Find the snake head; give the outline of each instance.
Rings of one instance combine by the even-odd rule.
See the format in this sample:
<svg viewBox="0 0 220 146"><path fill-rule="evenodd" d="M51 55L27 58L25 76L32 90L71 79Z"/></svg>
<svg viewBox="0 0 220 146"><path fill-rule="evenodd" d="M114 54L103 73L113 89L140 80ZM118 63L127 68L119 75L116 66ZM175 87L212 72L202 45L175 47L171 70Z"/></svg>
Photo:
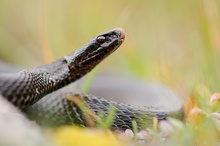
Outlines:
<svg viewBox="0 0 220 146"><path fill-rule="evenodd" d="M71 54L65 57L68 63L68 65L71 73L72 72L77 73L84 74L90 71L91 70L104 59L117 49L122 43L125 37L124 30L121 28L118 28L111 30L98 35L92 39L85 45L77 50Z"/></svg>

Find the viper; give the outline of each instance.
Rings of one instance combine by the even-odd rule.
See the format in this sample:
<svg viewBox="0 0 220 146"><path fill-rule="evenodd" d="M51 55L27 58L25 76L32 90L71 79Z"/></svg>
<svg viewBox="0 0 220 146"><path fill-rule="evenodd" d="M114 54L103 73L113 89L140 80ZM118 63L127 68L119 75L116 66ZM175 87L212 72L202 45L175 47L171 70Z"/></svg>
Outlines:
<svg viewBox="0 0 220 146"><path fill-rule="evenodd" d="M167 109L162 106L155 107L147 106L139 107L116 102L92 95L83 93L75 89L71 86L66 86L85 75L89 72L104 59L117 49L123 42L125 38L125 34L123 28L117 28L98 35L92 39L86 44L70 54L52 63L25 70L15 73L0 74L0 94L7 100L26 114L28 118L43 126L55 126L76 124L82 126L89 126L88 121L87 114L79 104L77 101L81 101L93 113L97 114L100 113L107 115L110 107L115 107L116 111L111 129L115 129L124 130L128 128L132 129L132 121L136 121L139 129L151 126L153 117L159 120L166 120L167 116L171 116L177 118L182 119L183 117L182 109L178 109L174 111Z"/></svg>

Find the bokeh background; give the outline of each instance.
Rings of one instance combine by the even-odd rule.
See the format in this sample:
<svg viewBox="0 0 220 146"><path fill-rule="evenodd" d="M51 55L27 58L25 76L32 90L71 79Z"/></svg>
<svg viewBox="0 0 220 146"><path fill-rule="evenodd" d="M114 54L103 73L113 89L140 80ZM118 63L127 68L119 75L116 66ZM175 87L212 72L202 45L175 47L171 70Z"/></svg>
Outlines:
<svg viewBox="0 0 220 146"><path fill-rule="evenodd" d="M50 62L71 52L84 44L92 37L104 31L117 27L121 27L125 30L126 38L123 45L106 60L100 64L100 69L112 69L122 74L128 74L147 81L161 82L174 90L182 97L188 97L198 84L202 84L211 92L220 91L220 20L219 13L220 1L214 0L149 0L119 0L104 1L102 0L40 0L21 0L17 1L11 0L0 0L0 59L20 67L30 67Z"/></svg>

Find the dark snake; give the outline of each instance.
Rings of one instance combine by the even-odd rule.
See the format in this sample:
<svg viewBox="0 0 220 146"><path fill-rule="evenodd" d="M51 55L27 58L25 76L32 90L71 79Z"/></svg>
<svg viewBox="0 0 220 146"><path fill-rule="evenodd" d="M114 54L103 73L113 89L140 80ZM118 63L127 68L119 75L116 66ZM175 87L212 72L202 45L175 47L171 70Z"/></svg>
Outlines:
<svg viewBox="0 0 220 146"><path fill-rule="evenodd" d="M103 33L91 39L88 43L72 53L52 63L14 73L0 74L0 94L14 105L26 113L27 117L43 126L51 126L70 125L75 124L83 126L89 126L86 118L86 114L79 105L68 98L69 97L81 100L86 104L91 111L97 114L101 112L106 116L110 107L113 106L116 108L116 113L111 129L117 129L124 130L128 128L132 129L132 121L136 121L139 129L151 126L153 117L155 117L159 120L165 120L168 115L179 119L183 119L183 114L181 109L174 111L170 111L161 107L140 107L119 103L83 93L70 86L64 87L80 78L89 72L98 64L118 48L122 43L125 37L123 29L118 28Z"/></svg>

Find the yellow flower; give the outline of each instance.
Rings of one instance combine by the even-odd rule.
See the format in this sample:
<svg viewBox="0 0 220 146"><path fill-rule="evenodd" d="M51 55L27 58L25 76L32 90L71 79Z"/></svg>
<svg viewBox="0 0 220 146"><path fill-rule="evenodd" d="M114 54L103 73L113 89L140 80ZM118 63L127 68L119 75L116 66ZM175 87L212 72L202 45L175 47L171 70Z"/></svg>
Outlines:
<svg viewBox="0 0 220 146"><path fill-rule="evenodd" d="M56 130L56 131L53 135L54 142L58 145L56 146L93 146L123 146L124 144L115 138L113 135L103 131L92 129L88 129L77 127L72 126L68 126L66 127L62 127Z"/></svg>

